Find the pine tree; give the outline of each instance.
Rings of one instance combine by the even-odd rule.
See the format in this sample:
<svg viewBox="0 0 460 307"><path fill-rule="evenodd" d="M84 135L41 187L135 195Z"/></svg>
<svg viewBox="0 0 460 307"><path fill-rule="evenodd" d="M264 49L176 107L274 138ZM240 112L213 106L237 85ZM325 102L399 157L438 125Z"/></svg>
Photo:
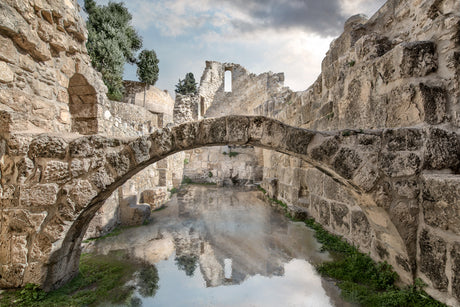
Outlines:
<svg viewBox="0 0 460 307"><path fill-rule="evenodd" d="M88 30L88 40L86 45L94 68L102 73L103 80L108 88L108 97L117 100L122 100L123 90L123 86L122 81L125 61L134 65L137 61L134 53L142 47L142 39L137 33L131 24L132 16L123 3L116 3L110 2L105 6L96 5L95 0L85 0L84 5L84 9L88 16L87 26Z"/></svg>
<svg viewBox="0 0 460 307"><path fill-rule="evenodd" d="M186 94L196 94L197 92L197 84L194 77L193 73L189 72L190 73L187 73L184 80L179 79L179 81L177 85L176 86L175 92L181 94L185 95Z"/></svg>
<svg viewBox="0 0 460 307"><path fill-rule="evenodd" d="M139 54L139 59L137 63L138 68L137 71L137 75L140 81L150 85L154 85L158 79L159 71L158 65L159 61L154 50L144 50Z"/></svg>

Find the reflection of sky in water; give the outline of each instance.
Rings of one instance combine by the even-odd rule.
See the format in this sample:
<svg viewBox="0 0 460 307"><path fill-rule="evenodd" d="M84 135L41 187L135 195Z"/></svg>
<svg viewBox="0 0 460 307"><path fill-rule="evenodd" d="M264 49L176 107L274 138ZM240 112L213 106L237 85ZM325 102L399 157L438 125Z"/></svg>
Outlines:
<svg viewBox="0 0 460 307"><path fill-rule="evenodd" d="M130 259L157 266L159 275L159 289L154 297L143 298L143 306L313 306L317 307L332 306L328 295L336 306L344 306L343 302L337 299L337 289L322 281L310 263L317 264L329 259L328 253L319 253L320 245L313 237L313 232L302 223L291 222L278 212L257 198L257 192L239 191L234 189L196 186L190 186L178 193L174 201L170 202L166 209L153 213L153 220L149 225L125 230L120 235L92 242L91 252L105 254L114 251L124 251Z"/></svg>
<svg viewBox="0 0 460 307"><path fill-rule="evenodd" d="M265 277L260 275L251 276L239 285L231 285L206 288L204 279L197 269L193 277L186 277L184 271L178 270L174 262L174 255L167 260L157 264L160 280L160 288L154 297L143 298L143 306L245 306L310 306L315 307L332 306L329 299L321 285L321 280L311 264L303 260L297 259L292 260L284 265L285 272L284 276Z"/></svg>

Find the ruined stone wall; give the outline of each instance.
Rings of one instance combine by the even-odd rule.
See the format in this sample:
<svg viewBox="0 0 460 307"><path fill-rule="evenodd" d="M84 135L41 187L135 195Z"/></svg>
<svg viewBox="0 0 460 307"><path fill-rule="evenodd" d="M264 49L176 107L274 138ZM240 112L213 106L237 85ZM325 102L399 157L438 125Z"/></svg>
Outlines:
<svg viewBox="0 0 460 307"><path fill-rule="evenodd" d="M239 114L249 115L254 114L254 108L268 100L274 100L279 99L279 95L289 90L283 86L284 78L284 73L275 74L270 72L257 75L250 73L240 65L232 63L221 63L214 61L206 61L206 66L201 78L198 94L193 96L176 96L176 108L178 112L184 113L184 117L196 119L204 117L215 117L224 115ZM230 152L228 147L223 146L196 150L187 153L187 159L189 163L185 165L184 174L194 181L202 182L223 183L227 185L238 184L252 184L262 181L262 150L253 148L243 148L237 147L231 150L236 153L231 156L222 154ZM231 91L225 91L225 71L231 71ZM192 115L185 115L186 111L182 110L188 110Z"/></svg>
<svg viewBox="0 0 460 307"><path fill-rule="evenodd" d="M63 132L78 131L81 124L79 120L75 124L75 119L84 117L93 130L96 123L90 119L96 118L96 102L104 99L106 88L96 71L91 68L90 60L85 48L86 32L84 22L80 16L77 1L73 0L61 1L7 1L0 2L0 132L21 131L42 131ZM78 91L82 98L75 96L75 103L88 105L87 114L78 114L79 108L68 108L72 105L71 96L76 92L72 90Z"/></svg>
<svg viewBox="0 0 460 307"><path fill-rule="evenodd" d="M135 81L124 81L125 92L123 102L140 106L159 116L160 116L160 128L173 121L173 115L174 101L168 91L159 89L154 86L148 85L144 83Z"/></svg>
<svg viewBox="0 0 460 307"><path fill-rule="evenodd" d="M348 128L358 129L426 125L438 125L458 133L460 125L460 61L460 2L452 0L406 1L390 0L369 20L360 15L350 18L345 25L344 33L333 42L322 64L322 72L315 83L305 91L294 93L285 91L285 100L269 100L254 109L257 114L273 117L292 125L321 130L332 130ZM419 147L417 135L404 134L396 137L407 139L407 145L403 148L392 148L392 161L399 161L397 174L380 189L369 193L374 201L392 216L399 231L414 243L411 248L417 253L416 263L410 264L400 261L397 265L409 272L415 268L415 277L421 277L429 286L427 291L436 298L455 306L460 305L459 254L460 234L457 227L460 211L459 177L458 171L446 170L442 163L431 165L431 171L424 171L421 182L410 179L409 173L419 174L419 170L408 171L413 156L409 153ZM374 234L367 219L342 187L323 174L295 158L264 150L264 181L262 185L271 195L284 201L292 207L304 208L329 230L359 244L361 249L371 252L373 259L389 261L387 247ZM335 151L332 143L322 154L329 155ZM436 151L443 141L440 134L438 144L428 145Z"/></svg>
<svg viewBox="0 0 460 307"><path fill-rule="evenodd" d="M282 89L286 90L288 88L283 88L284 80L284 74L280 73L276 74L269 72L257 75L248 72L245 68L240 65L232 63L221 63L213 61L207 61L205 69L202 76L198 93L200 101L200 114L205 117L216 117L225 115L242 114L253 115L255 107L265 102L274 98ZM225 91L225 71L231 71L232 84L230 93Z"/></svg>
<svg viewBox="0 0 460 307"><path fill-rule="evenodd" d="M138 91L129 91L130 98L134 99L134 105L108 100L106 96L107 90L99 74L93 69L85 46L86 36L86 28L76 0L56 1L7 1L0 1L0 134L6 135L13 132L27 131L33 133L49 132L56 133L101 134L112 136L138 136L150 133L168 123L172 122L173 101L170 95L152 86L147 88L145 98L140 104ZM120 220L118 206L125 196L136 195L140 200L142 191L159 187L160 191L154 200L148 200L154 204L167 200L169 196L168 190L177 185L181 177L182 164L177 164L177 158L171 157L160 167L154 165L132 178L118 193L114 193L97 214L87 236L96 236L112 229ZM83 162L82 168L90 167Z"/></svg>
<svg viewBox="0 0 460 307"><path fill-rule="evenodd" d="M253 184L261 181L263 168L259 157L262 157L261 150L250 146L220 146L218 147L211 147L196 149L186 152L184 170L184 176L190 179L194 182L200 182L215 183L218 185L232 186L233 185L244 185Z"/></svg>

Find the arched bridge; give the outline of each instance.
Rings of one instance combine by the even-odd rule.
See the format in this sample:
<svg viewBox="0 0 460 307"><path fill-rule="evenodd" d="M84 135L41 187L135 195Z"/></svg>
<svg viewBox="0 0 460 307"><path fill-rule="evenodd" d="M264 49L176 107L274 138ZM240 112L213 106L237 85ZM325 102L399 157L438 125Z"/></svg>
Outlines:
<svg viewBox="0 0 460 307"><path fill-rule="evenodd" d="M397 271L410 280L416 263L416 239L418 208L409 208L403 212L404 218L391 213L391 209L374 201L389 178L399 177L419 179L423 169L447 169L458 173L460 144L457 134L434 128L409 128L363 131L318 132L289 126L269 118L258 116L227 116L186 123L159 130L149 135L133 139L108 138L100 136L87 136L76 138L69 138L47 134L35 135L12 135L0 140L1 184L0 287L16 287L31 283L41 284L45 289L57 288L77 274L81 242L87 227L95 213L116 188L147 166L176 152L206 146L233 144L247 144L276 151L301 158L347 187L353 192L377 235L391 242L391 262Z"/></svg>

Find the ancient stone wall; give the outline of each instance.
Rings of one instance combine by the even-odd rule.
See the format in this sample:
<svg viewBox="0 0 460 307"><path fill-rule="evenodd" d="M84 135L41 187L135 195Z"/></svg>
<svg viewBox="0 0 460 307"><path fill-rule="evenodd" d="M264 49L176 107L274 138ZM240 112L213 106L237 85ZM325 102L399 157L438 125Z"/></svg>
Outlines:
<svg viewBox="0 0 460 307"><path fill-rule="evenodd" d="M92 133L98 128L94 121L95 103L104 99L106 88L96 71L92 69L85 45L86 33L84 22L80 16L77 1L73 0L61 1L13 1L8 0L0 2L0 114L0 132L21 131L40 131ZM85 114L72 114L76 109L68 109L76 104L83 104L89 107ZM76 97L72 102L71 96L78 90L85 102ZM89 131L81 129L86 120Z"/></svg>
<svg viewBox="0 0 460 307"><path fill-rule="evenodd" d="M275 97L283 89L284 79L284 74L280 73L276 74L269 72L257 75L248 72L245 68L240 65L232 63L221 63L213 61L206 61L206 66L201 79L198 95L200 100L200 114L204 117L216 117L225 115L242 114L253 115L255 107ZM225 91L225 71L231 72L231 91Z"/></svg>
<svg viewBox="0 0 460 307"><path fill-rule="evenodd" d="M0 2L0 134L5 135L25 131L33 133L48 132L56 133L101 134L112 136L138 136L150 133L168 123L172 122L173 99L168 94L152 86L141 92L143 101L139 103L140 91L134 91L128 86L129 97L135 105L107 100L106 89L99 74L93 69L85 47L86 31L84 22L79 13L79 7L76 0L56 1L6 1ZM160 188L155 204L160 200L164 202L169 196L168 190L177 185L181 177L181 164L177 164L177 158L170 157L161 168L154 165L136 176L117 193L113 194L97 214L87 236L96 236L112 229L120 221L119 206L124 197L136 195L139 200L143 190ZM85 161L80 167L89 167ZM158 177L168 178L163 180Z"/></svg>
<svg viewBox="0 0 460 307"><path fill-rule="evenodd" d="M439 1L402 1L390 0L370 20L360 15L350 18L345 25L343 34L333 42L322 64L322 72L315 83L305 91L294 93L285 91L286 100L269 100L255 108L255 113L276 118L292 125L321 130L378 128L383 127L399 127L419 125L439 125L458 133L460 125L460 80L459 75L460 35L460 2L451 0ZM437 298L452 305L459 305L458 254L459 234L453 226L457 221L460 207L458 189L459 180L458 170L444 170L443 163L435 163L422 176L423 180L417 182L407 177L411 173L419 174L420 170L407 171L414 157L408 152L418 147L418 135L405 134L397 137L406 139L407 145L403 148L392 148L395 161L399 161L393 179L385 183L381 189L371 192L372 198L393 217L399 230L405 229L407 239L413 242L410 248L418 253L416 264L406 264L396 259L408 271L415 269L414 276L420 277L429 285L428 292ZM351 241L359 243L361 248L370 252L375 259L388 260L387 247L376 238L358 207L346 197L347 192L317 169L310 168L298 159L269 151L264 151L264 186L272 195L295 207L308 208L308 212L332 232L343 235ZM438 144L431 144L433 149L445 142L458 142L454 138L448 141L445 135L440 135ZM321 153L327 155L334 150L334 143Z"/></svg>
<svg viewBox="0 0 460 307"><path fill-rule="evenodd" d="M123 102L140 106L159 116L159 127L161 128L169 123L173 123L173 115L174 101L168 91L159 89L141 82L133 81L124 81L123 84L125 88L125 92Z"/></svg>
<svg viewBox="0 0 460 307"><path fill-rule="evenodd" d="M235 114L254 114L254 108L268 100L274 100L281 93L289 90L283 86L284 80L284 73L275 74L270 72L257 75L250 73L240 65L232 63L221 63L214 61L206 61L206 66L201 78L200 86L197 95L176 97L176 108L179 113L191 112L190 118L195 119ZM194 181L202 182L223 183L227 185L238 184L253 184L261 181L262 152L258 149L250 148L235 148L231 156L222 154L230 152L228 147L218 147L212 148L200 149L187 153L187 159L189 163L185 165L184 174ZM227 77L231 77L231 91L225 91L225 81Z"/></svg>

